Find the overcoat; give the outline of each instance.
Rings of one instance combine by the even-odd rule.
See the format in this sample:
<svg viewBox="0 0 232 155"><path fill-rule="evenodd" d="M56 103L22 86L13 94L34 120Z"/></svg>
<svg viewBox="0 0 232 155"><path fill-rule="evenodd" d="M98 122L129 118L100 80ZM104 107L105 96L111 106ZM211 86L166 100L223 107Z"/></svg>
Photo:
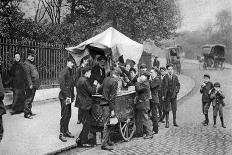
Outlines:
<svg viewBox="0 0 232 155"><path fill-rule="evenodd" d="M82 76L83 77L80 77L76 83L76 93L77 91L75 106L78 107L83 110L90 110L92 106L92 95L95 94L96 90L96 86L91 86L90 82L86 77Z"/></svg>
<svg viewBox="0 0 232 155"><path fill-rule="evenodd" d="M166 74L163 79L163 85L162 83L163 89L163 95L165 99L169 96L166 95L170 95L169 97L173 98L171 99L176 99L180 89L180 84L178 78L174 73L172 76L172 85L171 89L169 86L169 82L170 78L168 74ZM172 94L169 94L170 93Z"/></svg>

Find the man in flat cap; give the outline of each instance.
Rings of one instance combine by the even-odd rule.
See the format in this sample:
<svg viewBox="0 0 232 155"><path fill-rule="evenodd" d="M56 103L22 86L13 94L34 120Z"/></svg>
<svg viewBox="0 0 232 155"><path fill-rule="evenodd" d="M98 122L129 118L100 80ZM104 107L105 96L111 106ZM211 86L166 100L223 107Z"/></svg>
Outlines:
<svg viewBox="0 0 232 155"><path fill-rule="evenodd" d="M99 82L101 85L105 77L105 68L106 58L105 56L101 56L97 58L97 65L96 65L92 68L91 75L91 79L90 77L91 81L91 85L94 81L95 80L97 80L98 84Z"/></svg>
<svg viewBox="0 0 232 155"><path fill-rule="evenodd" d="M74 62L73 58L69 57L66 60L66 66L59 74L59 79L60 89L59 98L61 106L61 110L60 129L60 133L59 138L62 142L66 142L67 141L66 137L73 138L75 137L70 133L68 127L71 116L71 104L74 100L74 80L72 72L73 67L75 62Z"/></svg>
<svg viewBox="0 0 232 155"><path fill-rule="evenodd" d="M37 69L34 63L35 57L35 51L32 49L31 49L27 51L27 59L24 63L24 65L26 73L26 79L25 94L24 112L24 117L28 119L32 119L32 116L36 115L31 112L32 107L32 102L33 102L36 91L39 87L40 85L39 78L39 74Z"/></svg>
<svg viewBox="0 0 232 155"><path fill-rule="evenodd" d="M102 101L101 105L103 109L103 121L104 125L103 134L103 139L101 147L104 150L113 150L112 144L113 145L112 141L110 139L110 133L112 129L112 126L110 126L109 121L110 121L110 117L114 117L115 115L114 110L116 97L117 97L118 82L117 80L120 75L120 74L119 70L113 70L112 72L111 70L110 76L105 78L102 85L101 89L99 91L103 96L105 100L104 105Z"/></svg>
<svg viewBox="0 0 232 155"><path fill-rule="evenodd" d="M206 74L203 77L203 81L201 85L200 92L202 95L202 111L205 116L205 120L201 123L205 126L207 126L209 122L208 116L208 112L211 102L211 101L210 97L209 92L213 87L213 83L211 82L210 81L210 75Z"/></svg>
<svg viewBox="0 0 232 155"><path fill-rule="evenodd" d="M177 101L177 96L179 92L180 88L180 84L178 78L174 73L173 66L172 64L168 64L167 63L166 68L168 72L164 77L163 80L163 99L165 103L164 110L165 108L166 124L165 128L169 128L169 117L170 105L173 115L173 125L177 127L179 126L177 124L176 121Z"/></svg>
<svg viewBox="0 0 232 155"><path fill-rule="evenodd" d="M136 106L136 132L137 136L143 136L144 131L142 130L145 129L146 137L145 135L144 139L149 139L153 138L153 129L152 122L149 115L150 107L150 100L151 96L149 78L150 77L150 73L147 71L143 71L142 73L141 71L141 75L138 79L137 83L135 84L135 88L137 97Z"/></svg>

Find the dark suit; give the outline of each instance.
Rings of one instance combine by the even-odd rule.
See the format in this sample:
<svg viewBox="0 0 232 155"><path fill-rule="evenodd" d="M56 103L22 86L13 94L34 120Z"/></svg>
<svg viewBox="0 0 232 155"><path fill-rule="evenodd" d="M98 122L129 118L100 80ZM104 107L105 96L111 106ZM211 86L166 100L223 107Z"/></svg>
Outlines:
<svg viewBox="0 0 232 155"><path fill-rule="evenodd" d="M160 88L161 84L161 82L159 78L160 77L157 77L153 79L150 82L151 95L152 97L150 104L151 108L151 112L152 116L151 119L153 123L153 130L156 132L158 132L158 121L157 114L157 110L158 108L160 112L161 110L160 111L159 101L159 97L158 92Z"/></svg>
<svg viewBox="0 0 232 155"><path fill-rule="evenodd" d="M3 135L4 130L3 127L2 115L6 114L6 110L3 103L4 95L4 88L2 83L1 74L0 76L0 142L1 142Z"/></svg>
<svg viewBox="0 0 232 155"><path fill-rule="evenodd" d="M71 116L71 104L66 104L66 100L68 97L71 98L71 101L74 101L74 80L72 75L72 71L70 68L66 67L60 72L59 77L60 91L59 96L61 107L61 114L60 127L60 131L61 133L65 133L69 131L68 128L69 123Z"/></svg>
<svg viewBox="0 0 232 155"><path fill-rule="evenodd" d="M99 65L95 65L92 69L91 71L91 75L90 80L91 78L91 83L95 82L93 81L96 80L101 84L102 84L102 83L105 78L105 69L100 67Z"/></svg>
<svg viewBox="0 0 232 155"><path fill-rule="evenodd" d="M205 86L200 88L200 92L202 95L202 110L203 114L208 114L208 112L210 105L211 101L209 92L213 87L213 83L211 82L207 82Z"/></svg>
<svg viewBox="0 0 232 155"><path fill-rule="evenodd" d="M79 108L81 112L82 116L80 121L82 122L83 126L82 130L79 136L79 137L81 144L86 144L90 143L88 138L88 134L92 131L90 131L91 127L91 117L90 110L92 107L92 95L95 94L96 90L96 86L91 86L89 81L85 76L84 78L83 76L79 78L76 84L76 89L77 93L75 106Z"/></svg>
<svg viewBox="0 0 232 155"><path fill-rule="evenodd" d="M164 105L166 116L167 121L169 120L169 116L170 106L171 104L171 108L173 113L173 121L175 125L176 123L176 119L177 103L177 95L179 92L180 88L180 84L177 76L173 74L170 78L169 74L167 74L164 76L163 83L163 94L165 102L165 107Z"/></svg>
<svg viewBox="0 0 232 155"><path fill-rule="evenodd" d="M149 101L150 93L150 84L148 80L143 82L138 82L135 84L135 88L137 96L136 111L136 132L138 136L143 135L143 127L145 127L145 130L148 135L152 135L152 129L153 131L152 124L151 120L149 116L150 106L150 99Z"/></svg>
<svg viewBox="0 0 232 155"><path fill-rule="evenodd" d="M107 146L109 141L110 141L110 133L113 127L109 126L109 120L111 113L112 110L114 110L115 102L117 95L117 93L118 83L116 79L112 77L108 77L103 81L102 90L102 94L105 100L106 100L106 104L102 105L103 107L104 114L103 118L104 125L103 134L103 138L102 147L103 147Z"/></svg>
<svg viewBox="0 0 232 155"><path fill-rule="evenodd" d="M25 115L30 114L32 114L32 110L31 112L32 106L32 102L33 102L36 91L39 87L40 86L39 79L39 74L37 70L35 65L31 62L28 60L27 59L24 63L24 65L26 73L26 78L27 80L25 90L25 98L24 113ZM31 88L30 90L30 86L33 86L32 90Z"/></svg>

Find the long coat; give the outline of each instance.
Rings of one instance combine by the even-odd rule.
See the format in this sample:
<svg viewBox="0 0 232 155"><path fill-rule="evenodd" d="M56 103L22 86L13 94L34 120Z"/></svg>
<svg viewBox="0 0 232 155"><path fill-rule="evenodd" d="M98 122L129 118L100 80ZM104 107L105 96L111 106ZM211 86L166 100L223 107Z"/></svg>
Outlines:
<svg viewBox="0 0 232 155"><path fill-rule="evenodd" d="M159 93L158 95L161 86L161 82L159 78L160 77L157 77L153 79L150 81L150 86L152 98L152 102L157 103L159 103Z"/></svg>
<svg viewBox="0 0 232 155"><path fill-rule="evenodd" d="M200 92L202 95L202 102L211 102L209 91L213 88L213 83L209 81L209 82L206 83L206 86L200 88Z"/></svg>
<svg viewBox="0 0 232 155"><path fill-rule="evenodd" d="M75 106L78 107L83 110L87 110L91 109L92 105L92 95L95 94L96 90L96 86L91 87L89 80L86 78L82 76L83 77L80 77L76 83L76 91L77 93Z"/></svg>
<svg viewBox="0 0 232 155"><path fill-rule="evenodd" d="M147 80L143 82L137 82L135 85L135 90L137 95L137 99L136 108L142 110L149 111L150 109L150 103L149 99L150 95L150 85L148 80Z"/></svg>
<svg viewBox="0 0 232 155"><path fill-rule="evenodd" d="M22 62L15 62L12 66L9 73L10 73L10 80L12 84L12 87L15 89L24 89L26 85L26 81L27 79L26 75L26 71Z"/></svg>
<svg viewBox="0 0 232 155"><path fill-rule="evenodd" d="M38 89L40 85L39 76L39 74L36 67L33 63L28 60L27 59L24 63L25 70L27 74L26 75L27 79L27 83L26 88L28 88L32 85L35 89Z"/></svg>
<svg viewBox="0 0 232 155"><path fill-rule="evenodd" d="M163 79L163 94L164 98L167 98L168 96L166 95L170 95L169 97L171 97L172 99L176 99L180 89L180 84L178 78L174 73L172 76L172 86L173 87L169 88L169 76L170 75L166 74ZM172 94L168 94L169 91Z"/></svg>
<svg viewBox="0 0 232 155"><path fill-rule="evenodd" d="M59 77L60 91L59 95L59 99L67 99L65 98L70 97L72 100L73 102L74 98L74 80L72 74L72 70L67 67L65 68L60 72Z"/></svg>
<svg viewBox="0 0 232 155"><path fill-rule="evenodd" d="M3 116L1 115L6 114L6 109L5 108L2 100L4 99L4 88L2 83L1 74L0 76L0 116Z"/></svg>

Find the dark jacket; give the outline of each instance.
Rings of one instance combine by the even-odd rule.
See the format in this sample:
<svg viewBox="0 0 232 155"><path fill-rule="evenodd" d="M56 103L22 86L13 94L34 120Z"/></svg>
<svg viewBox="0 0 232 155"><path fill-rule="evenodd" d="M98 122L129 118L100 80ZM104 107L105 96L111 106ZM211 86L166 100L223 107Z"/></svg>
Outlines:
<svg viewBox="0 0 232 155"><path fill-rule="evenodd" d="M209 81L210 82L207 82L205 87L201 87L200 90L201 95L202 93L202 102L211 102L209 91L213 88L213 83Z"/></svg>
<svg viewBox="0 0 232 155"><path fill-rule="evenodd" d="M12 66L9 73L10 73L10 81L12 85L13 88L16 89L24 89L26 86L27 77L26 76L26 71L24 66L22 62L15 62Z"/></svg>
<svg viewBox="0 0 232 155"><path fill-rule="evenodd" d="M160 87L158 91L159 97L165 96L162 94L164 94L163 91L164 91L163 86L164 88L163 83L164 76L160 75L159 77L160 83Z"/></svg>
<svg viewBox="0 0 232 155"><path fill-rule="evenodd" d="M160 64L159 60L155 60L154 58L153 67L155 67L159 68Z"/></svg>
<svg viewBox="0 0 232 155"><path fill-rule="evenodd" d="M116 79L112 77L106 77L104 81L103 82L102 87L100 91L100 94L101 92L103 96L109 106L110 110L114 110L115 102L117 95L118 84L117 79Z"/></svg>
<svg viewBox="0 0 232 155"><path fill-rule="evenodd" d="M6 110L4 104L3 105L4 93L4 88L2 83L1 74L0 76L0 116L3 116L1 115L6 114Z"/></svg>
<svg viewBox="0 0 232 155"><path fill-rule="evenodd" d="M171 83L172 81L171 85L172 85L170 88L169 83L169 76L170 75L166 74L163 79L163 85L162 83L163 89L163 95L165 99L169 96L166 95L170 95L169 97L173 98L171 99L176 99L180 89L180 84L177 76L174 73L172 76Z"/></svg>
<svg viewBox="0 0 232 155"><path fill-rule="evenodd" d="M149 99L150 95L149 92L150 94L150 85L148 80L143 82L138 82L135 84L135 88L137 96L137 99L136 108L142 110L149 111L150 109L150 103Z"/></svg>
<svg viewBox="0 0 232 155"><path fill-rule="evenodd" d="M223 93L221 92L223 91L217 92L214 90L216 89L212 89L210 92L210 98L212 101L212 105L215 106L218 104L220 105L221 104L224 106L225 105L223 100L225 97Z"/></svg>
<svg viewBox="0 0 232 155"><path fill-rule="evenodd" d="M83 76L79 78L76 84L76 90L77 94L76 97L76 101L75 106L81 108L79 109L87 110L91 109L92 105L92 95L96 93L96 86L91 87L90 82L86 77L83 77Z"/></svg>
<svg viewBox="0 0 232 155"><path fill-rule="evenodd" d="M159 103L159 97L158 93L160 89L161 85L161 81L160 81L159 77L158 77L154 78L154 79L150 81L150 87L152 98L152 102L157 103Z"/></svg>
<svg viewBox="0 0 232 155"><path fill-rule="evenodd" d="M91 83L95 82L93 81L96 80L97 80L101 85L105 77L105 69L100 67L101 66L97 65L96 66L95 65L91 71L91 75L90 80L91 78Z"/></svg>
<svg viewBox="0 0 232 155"><path fill-rule="evenodd" d="M73 102L74 98L74 80L72 74L72 70L69 68L67 67L63 69L59 74L59 80L60 88L59 99L67 99L65 98L70 97L72 100Z"/></svg>
<svg viewBox="0 0 232 155"><path fill-rule="evenodd" d="M26 87L27 88L29 88L32 84L33 88L38 89L40 85L39 76L39 74L37 70L35 65L31 62L28 60L27 59L24 63L25 70L27 74L26 75L27 82L25 83L27 84Z"/></svg>

